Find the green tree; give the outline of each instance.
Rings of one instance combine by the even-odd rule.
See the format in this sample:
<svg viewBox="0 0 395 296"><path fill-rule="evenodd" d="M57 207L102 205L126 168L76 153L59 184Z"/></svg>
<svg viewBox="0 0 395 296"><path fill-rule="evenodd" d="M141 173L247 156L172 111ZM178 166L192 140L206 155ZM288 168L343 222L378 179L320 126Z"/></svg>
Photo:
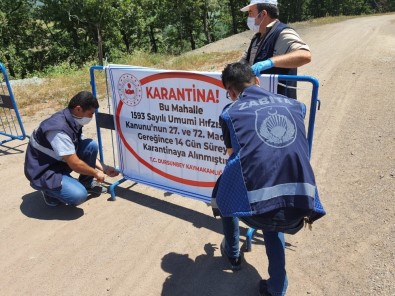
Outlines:
<svg viewBox="0 0 395 296"><path fill-rule="evenodd" d="M74 0L0 0L0 40L2 47L0 54L0 61L5 63L12 77L24 77L35 71L39 71L51 66L63 63L79 66L96 58L102 65L104 57L109 57L113 61L125 54L132 54L137 50L171 54L177 54L198 48L206 44L239 32L246 30L246 13L240 12L240 8L248 4L250 0ZM372 12L395 11L395 0L280 0L280 20L286 23L327 16L364 14Z"/></svg>
<svg viewBox="0 0 395 296"><path fill-rule="evenodd" d="M37 43L40 39L39 23L33 19L32 14L35 1L21 0L2 0L0 3L0 41L2 50L0 52L0 61L4 63L10 76L15 78L24 77L35 70L39 65L39 59L41 51L41 46Z"/></svg>
<svg viewBox="0 0 395 296"><path fill-rule="evenodd" d="M113 36L113 31L111 27L117 1L113 0L68 0L64 1L54 0L43 0L41 5L38 9L38 16L45 24L48 31L48 38L54 42L53 51L59 53L66 53L61 59L80 65L94 57L98 58L100 64L102 64L105 50L103 40L107 40ZM63 52L66 47L67 51Z"/></svg>
<svg viewBox="0 0 395 296"><path fill-rule="evenodd" d="M135 49L141 49L147 46L147 41L149 40L145 35L145 31L147 28L145 20L145 16L143 4L141 0L126 0L122 1L118 1L114 15L114 19L113 24L118 32L122 41L123 46L118 46L118 50L125 52L129 54Z"/></svg>

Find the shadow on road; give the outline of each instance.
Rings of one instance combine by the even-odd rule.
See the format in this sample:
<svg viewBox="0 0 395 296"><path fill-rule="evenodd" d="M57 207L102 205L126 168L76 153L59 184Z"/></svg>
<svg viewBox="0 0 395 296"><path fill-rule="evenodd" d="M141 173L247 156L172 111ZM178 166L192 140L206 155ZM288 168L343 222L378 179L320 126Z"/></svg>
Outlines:
<svg viewBox="0 0 395 296"><path fill-rule="evenodd" d="M215 219L212 215L208 215L173 203L130 190L134 185L125 188L119 187L116 189L117 197L122 198L157 211L163 213L167 214L182 220L192 223L194 227L199 228L205 228L218 233L222 234L222 224L220 219ZM240 230L241 234L245 234L248 228L241 227ZM169 195L169 193L165 193L165 197ZM209 211L211 214L211 207Z"/></svg>
<svg viewBox="0 0 395 296"><path fill-rule="evenodd" d="M26 144L28 143L25 143L18 145L15 147L8 146L4 145L5 144L0 145L0 156L2 156L14 154L18 154L25 153L25 148L27 147L23 147L23 151L22 149L19 149L19 147L28 145Z"/></svg>
<svg viewBox="0 0 395 296"><path fill-rule="evenodd" d="M76 220L84 215L83 209L75 207L62 205L55 207L50 207L45 204L42 197L41 193L37 191L27 194L22 197L22 202L20 206L20 210L25 216L36 219L45 220Z"/></svg>
<svg viewBox="0 0 395 296"><path fill-rule="evenodd" d="M214 257L214 250L218 249L215 244L207 243L204 247L206 253L199 256L194 260L189 258L188 254L168 253L162 259L161 267L165 271L170 274L163 284L161 296L182 296L187 295L191 296L214 295L241 295L245 296L252 295L258 295L258 284L261 278L256 269L244 260L241 271L233 272L228 269L227 261L221 257Z"/></svg>

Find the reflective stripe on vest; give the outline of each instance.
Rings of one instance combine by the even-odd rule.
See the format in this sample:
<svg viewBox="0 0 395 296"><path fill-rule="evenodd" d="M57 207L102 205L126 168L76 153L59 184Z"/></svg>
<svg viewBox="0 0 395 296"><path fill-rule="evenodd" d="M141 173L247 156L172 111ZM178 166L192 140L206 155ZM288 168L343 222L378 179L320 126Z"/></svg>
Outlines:
<svg viewBox="0 0 395 296"><path fill-rule="evenodd" d="M35 138L35 134L36 130L34 130L30 138L30 143L34 149L35 149L57 160L62 161L62 157L57 155L56 155L54 151L41 145L37 142Z"/></svg>
<svg viewBox="0 0 395 296"><path fill-rule="evenodd" d="M316 186L308 183L287 183L285 184L281 184L270 187L261 188L253 191L248 191L247 194L250 204L262 201L266 201L277 197L284 196L308 196L314 199L315 196Z"/></svg>

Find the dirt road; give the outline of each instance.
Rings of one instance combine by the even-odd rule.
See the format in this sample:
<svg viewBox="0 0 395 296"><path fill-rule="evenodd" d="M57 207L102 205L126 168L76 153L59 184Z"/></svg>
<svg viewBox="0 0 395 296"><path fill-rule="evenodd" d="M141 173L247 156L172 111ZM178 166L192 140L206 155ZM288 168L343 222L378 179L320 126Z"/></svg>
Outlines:
<svg viewBox="0 0 395 296"><path fill-rule="evenodd" d="M109 194L90 200L77 208L60 207L51 209L44 205L39 194L30 188L23 174L23 164L26 141L12 141L0 147L0 175L2 204L0 210L0 295L119 295L154 296L257 295L257 281L267 277L267 265L262 236L257 235L251 252L245 254L246 264L240 272L232 273L227 270L218 248L222 238L220 221L213 218L209 207L201 202L129 182L124 183L117 191L116 202L108 202ZM298 30L313 51L313 62L301 68L299 74L316 76L320 82L321 109L317 114L312 160L323 201L329 215L314 224L313 231L306 230L294 236L287 236L287 267L290 296L311 295L394 295L395 238L395 101L393 91L395 83L395 14L360 18L318 27L304 27ZM248 41L245 34L239 34L229 43L241 50ZM23 118L26 130L29 134L41 118ZM206 47L206 52L216 47Z"/></svg>

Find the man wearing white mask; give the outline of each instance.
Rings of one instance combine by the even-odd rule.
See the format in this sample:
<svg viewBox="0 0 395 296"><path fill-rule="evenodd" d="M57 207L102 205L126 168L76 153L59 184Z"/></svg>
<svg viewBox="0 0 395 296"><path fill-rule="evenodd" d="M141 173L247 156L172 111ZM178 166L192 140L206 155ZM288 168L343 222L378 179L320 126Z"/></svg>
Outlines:
<svg viewBox="0 0 395 296"><path fill-rule="evenodd" d="M97 100L91 92L83 91L75 95L70 101L67 108L57 112L47 119L43 121L33 133L30 139L26 152L24 168L25 175L34 189L41 191L45 202L49 207L64 204L75 206L84 202L90 194L99 195L107 190L99 184L104 181L105 174L112 177L119 174L115 169L102 163L97 159L98 149L97 143L91 139L84 139L82 132L83 126L89 123L99 105ZM80 174L79 179L75 179L69 174L73 171Z"/></svg>
<svg viewBox="0 0 395 296"><path fill-rule="evenodd" d="M248 12L247 24L250 30L256 32L248 48L245 52L241 60L250 64L255 75L268 74L297 75L297 68L311 61L311 55L309 47L300 37L294 29L279 21L279 10L277 4L277 0L251 0L249 5L242 8L241 11ZM296 82L288 82L280 81L278 88L278 93L296 99ZM280 84L285 84L290 87L284 87Z"/></svg>

